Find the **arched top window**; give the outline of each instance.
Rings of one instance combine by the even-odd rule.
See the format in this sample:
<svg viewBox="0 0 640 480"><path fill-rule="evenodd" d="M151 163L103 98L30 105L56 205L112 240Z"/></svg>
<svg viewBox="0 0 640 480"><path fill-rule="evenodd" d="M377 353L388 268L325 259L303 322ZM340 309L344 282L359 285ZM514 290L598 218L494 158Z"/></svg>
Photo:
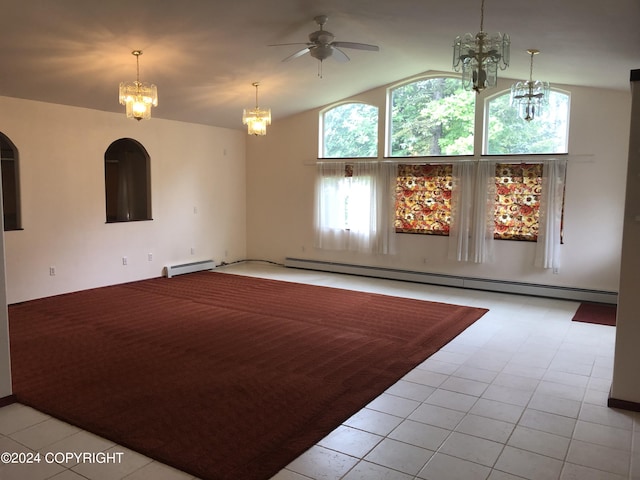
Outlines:
<svg viewBox="0 0 640 480"><path fill-rule="evenodd" d="M5 231L22 230L21 219L19 177L18 151L16 147L13 143L7 136L0 132L0 148L2 187L3 212L4 228Z"/></svg>
<svg viewBox="0 0 640 480"><path fill-rule="evenodd" d="M388 94L388 156L399 157L473 155L475 106L475 93L463 90L459 77L430 77L393 87Z"/></svg>
<svg viewBox="0 0 640 480"><path fill-rule="evenodd" d="M115 141L108 147L105 153L105 183L106 205L106 223L145 220L151 220L150 158L144 147L137 141L128 138L124 138Z"/></svg>
<svg viewBox="0 0 640 480"><path fill-rule="evenodd" d="M320 151L319 158L357 158L378 157L378 108L364 103L345 103L321 112Z"/></svg>
<svg viewBox="0 0 640 480"><path fill-rule="evenodd" d="M485 105L484 153L489 155L526 154L561 154L568 153L568 141L570 106L570 94L556 90L551 90L549 97L549 103L535 119L529 122L519 117L517 109L510 105L510 91L501 93L487 99Z"/></svg>

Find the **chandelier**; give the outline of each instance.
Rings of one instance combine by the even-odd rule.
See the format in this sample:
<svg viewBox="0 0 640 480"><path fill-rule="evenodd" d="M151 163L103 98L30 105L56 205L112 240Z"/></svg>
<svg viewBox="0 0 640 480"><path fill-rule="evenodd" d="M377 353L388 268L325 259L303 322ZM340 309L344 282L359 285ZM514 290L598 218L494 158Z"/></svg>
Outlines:
<svg viewBox="0 0 640 480"><path fill-rule="evenodd" d="M256 105L254 109L243 109L243 116L242 120L243 124L248 126L248 135L266 135L267 126L271 124L271 113L270 109L263 110L258 107L258 90L259 82L252 83L256 90L255 96L256 100Z"/></svg>
<svg viewBox="0 0 640 480"><path fill-rule="evenodd" d="M530 64L530 73L528 81L521 81L512 85L511 90L511 105L518 109L518 115L526 121L531 121L542 112L542 107L548 105L550 87L548 82L533 80L533 61L534 55L540 54L539 50L530 49L526 51L531 55Z"/></svg>
<svg viewBox="0 0 640 480"><path fill-rule="evenodd" d="M139 77L139 56L143 54L141 50L135 50L131 53L136 57L137 71L137 76L135 82L121 82L119 86L119 103L126 106L126 114L127 118L135 118L136 120L149 119L151 116L151 106L158 106L157 85L140 82Z"/></svg>
<svg viewBox="0 0 640 480"><path fill-rule="evenodd" d="M509 65L510 45L510 39L508 34L495 33L489 34L483 31L484 21L484 0L482 0L481 11L480 32L475 35L468 33L456 37L453 48L453 67L456 72L462 71L462 78L463 88L476 91L478 93L486 88L493 87L497 84L497 69L505 70Z"/></svg>

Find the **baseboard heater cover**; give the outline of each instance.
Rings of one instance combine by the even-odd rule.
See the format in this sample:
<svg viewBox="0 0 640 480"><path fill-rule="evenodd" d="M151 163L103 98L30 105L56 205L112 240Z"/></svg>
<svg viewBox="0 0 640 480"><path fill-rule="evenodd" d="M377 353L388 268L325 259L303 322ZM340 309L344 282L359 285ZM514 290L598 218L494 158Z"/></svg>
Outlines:
<svg viewBox="0 0 640 480"><path fill-rule="evenodd" d="M412 271L332 262L286 257L284 263L286 267L348 274L437 285L516 294L600 303L617 304L617 292L603 291L557 286L485 279Z"/></svg>
<svg viewBox="0 0 640 480"><path fill-rule="evenodd" d="M213 270L215 268L215 264L213 260L204 260L206 261L201 261L182 264L174 265L170 265L165 267L165 277L170 278L179 275L201 271L209 270Z"/></svg>

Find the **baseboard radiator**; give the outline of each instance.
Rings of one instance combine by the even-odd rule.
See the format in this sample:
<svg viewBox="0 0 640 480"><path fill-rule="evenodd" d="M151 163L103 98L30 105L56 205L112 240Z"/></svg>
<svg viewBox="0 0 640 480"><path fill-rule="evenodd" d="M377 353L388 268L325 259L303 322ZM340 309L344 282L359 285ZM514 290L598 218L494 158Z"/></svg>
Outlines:
<svg viewBox="0 0 640 480"><path fill-rule="evenodd" d="M349 274L394 280L398 280L437 285L488 291L582 301L613 304L617 304L617 292L593 290L576 288L484 279L404 270L379 267L365 266L287 257L284 263L286 267L329 272Z"/></svg>
<svg viewBox="0 0 640 480"><path fill-rule="evenodd" d="M213 260L204 260L206 261L201 261L182 264L174 265L170 265L165 267L165 277L170 278L179 275L196 272L200 271L211 270L215 268L215 264Z"/></svg>

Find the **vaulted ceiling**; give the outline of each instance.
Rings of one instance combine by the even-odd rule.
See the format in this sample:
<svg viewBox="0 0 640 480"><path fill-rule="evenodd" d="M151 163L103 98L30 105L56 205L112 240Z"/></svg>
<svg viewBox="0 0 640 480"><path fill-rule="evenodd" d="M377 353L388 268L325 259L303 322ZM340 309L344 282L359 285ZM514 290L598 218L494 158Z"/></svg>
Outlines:
<svg viewBox="0 0 640 480"><path fill-rule="evenodd" d="M151 113L155 117L241 129L242 108L255 106L254 82L260 81L259 106L272 108L274 121L297 112L324 105L375 87L431 70L451 72L452 46L455 35L479 31L481 0L453 0L437 2L422 0L325 0L321 2L304 0L103 0L3 0L0 10L1 33L0 38L0 95L123 113L117 97L118 82L135 80L136 64L131 52L140 49L140 80L157 84L160 104ZM629 71L640 67L640 1L636 0L486 0L484 30L511 34L511 67L499 76L519 80L529 77L529 47L543 52L535 59L534 77L553 83L629 90ZM305 45L273 46L269 44L308 42L308 34L318 29L313 17L323 14L328 16L326 27L338 40L379 45L380 52L344 50L352 60L343 64L330 57L322 63L322 79L318 75L318 61L307 54L288 62L281 61Z"/></svg>

